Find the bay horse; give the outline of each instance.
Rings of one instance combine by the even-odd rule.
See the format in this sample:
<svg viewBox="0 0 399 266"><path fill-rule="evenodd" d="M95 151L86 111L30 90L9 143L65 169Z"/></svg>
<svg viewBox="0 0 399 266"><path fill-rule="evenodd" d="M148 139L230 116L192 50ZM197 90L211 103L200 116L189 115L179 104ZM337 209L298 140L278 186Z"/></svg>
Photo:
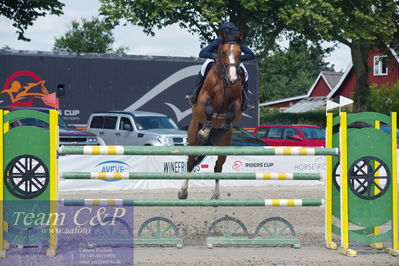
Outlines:
<svg viewBox="0 0 399 266"><path fill-rule="evenodd" d="M241 107L242 103L243 85L242 69L240 68L241 58L241 50L239 42L240 34L238 33L233 36L223 36L223 41L219 46L217 52L217 57L215 62L209 71L204 81L196 102L192 105L192 117L188 129L188 142L190 146L209 145L230 146L232 142L232 125L238 122L242 115ZM191 173L195 166L199 164L205 156L188 156L187 171ZM178 199L186 199L188 196L188 180L185 179L178 193ZM214 172L221 172L224 164L226 160L226 156L218 156L216 163L214 167ZM218 199L220 195L219 188L219 180L215 180L215 187L212 199Z"/></svg>

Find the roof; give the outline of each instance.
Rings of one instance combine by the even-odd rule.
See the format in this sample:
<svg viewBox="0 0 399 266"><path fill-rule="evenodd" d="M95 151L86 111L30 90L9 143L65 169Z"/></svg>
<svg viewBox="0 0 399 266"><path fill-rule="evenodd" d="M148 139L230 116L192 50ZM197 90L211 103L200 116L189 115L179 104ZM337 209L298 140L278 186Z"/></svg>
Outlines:
<svg viewBox="0 0 399 266"><path fill-rule="evenodd" d="M323 97L311 97L305 98L294 105L282 111L282 112L289 113L301 113L313 110L320 109L325 109L327 97L321 96Z"/></svg>
<svg viewBox="0 0 399 266"><path fill-rule="evenodd" d="M320 78L323 78L328 86L330 90L333 90L340 80L345 73L341 72L323 71L321 71L318 77L317 77L315 81L308 91L307 94L303 95L286 98L274 101L266 102L259 104L259 107L261 107L273 105L291 101L305 99L303 98L309 97L315 88Z"/></svg>
<svg viewBox="0 0 399 266"><path fill-rule="evenodd" d="M167 115L160 113L144 111L102 111L98 112L94 112L93 114L123 114L132 115L136 117L147 116L158 116L167 117Z"/></svg>
<svg viewBox="0 0 399 266"><path fill-rule="evenodd" d="M339 81L343 74L342 72L322 71L321 71L319 75L307 93L306 97L309 97L312 93L316 87L316 86L322 77L331 91L336 85Z"/></svg>
<svg viewBox="0 0 399 266"><path fill-rule="evenodd" d="M193 62L201 64L205 61L205 59L194 57L187 57L165 56L161 56L139 55L130 55L108 54L95 53L77 52L58 52L36 51L19 50L9 49L0 49L0 55L29 56L34 56L57 57L75 58L94 59L106 59L129 60L152 61L174 61L189 62Z"/></svg>
<svg viewBox="0 0 399 266"><path fill-rule="evenodd" d="M259 104L259 107L267 106L272 105L278 104L290 101L299 100L304 98L308 95L299 95L301 96L296 96L288 98L281 99L279 100L268 102L266 102Z"/></svg>
<svg viewBox="0 0 399 266"><path fill-rule="evenodd" d="M336 91L341 87L342 83L343 83L350 72L353 66L353 64L351 61L348 66L338 82L336 84L331 91L327 96L327 100L328 99L332 98Z"/></svg>
<svg viewBox="0 0 399 266"><path fill-rule="evenodd" d="M327 83L330 87L330 89L334 88L341 78L344 73L342 72L341 72L323 71L321 72Z"/></svg>
<svg viewBox="0 0 399 266"><path fill-rule="evenodd" d="M399 63L399 50L396 50L392 48L390 48L390 50L393 56L394 56L398 63Z"/></svg>
<svg viewBox="0 0 399 266"><path fill-rule="evenodd" d="M315 125L301 124L268 124L264 125L258 126L256 128L273 127L288 127L286 126L291 127L313 127L320 128L320 127Z"/></svg>

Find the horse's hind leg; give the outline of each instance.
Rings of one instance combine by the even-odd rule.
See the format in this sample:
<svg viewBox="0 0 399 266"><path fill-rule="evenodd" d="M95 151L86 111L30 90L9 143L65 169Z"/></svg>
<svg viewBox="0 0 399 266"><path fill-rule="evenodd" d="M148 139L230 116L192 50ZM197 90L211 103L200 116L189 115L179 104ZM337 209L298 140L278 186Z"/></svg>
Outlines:
<svg viewBox="0 0 399 266"><path fill-rule="evenodd" d="M226 115L225 121L223 122L222 127L217 129L217 131L213 134L211 134L210 140L212 144L217 145L224 145L219 143L221 143L222 142L226 144L223 144L227 146L231 145L231 141L226 141L227 136L226 135L232 127L232 123L234 120L236 116L237 112L236 113L237 108L236 105L232 105L232 106Z"/></svg>
<svg viewBox="0 0 399 266"><path fill-rule="evenodd" d="M212 128L212 116L214 112L211 100L207 100L205 103L205 113L206 119L202 127L198 132L198 137L199 141L204 142L209 139L209 134Z"/></svg>
<svg viewBox="0 0 399 266"><path fill-rule="evenodd" d="M236 105L232 105L230 109L226 115L226 117L225 121L222 126L223 130L224 131L226 132L231 129L232 123L236 115L236 111L237 109Z"/></svg>

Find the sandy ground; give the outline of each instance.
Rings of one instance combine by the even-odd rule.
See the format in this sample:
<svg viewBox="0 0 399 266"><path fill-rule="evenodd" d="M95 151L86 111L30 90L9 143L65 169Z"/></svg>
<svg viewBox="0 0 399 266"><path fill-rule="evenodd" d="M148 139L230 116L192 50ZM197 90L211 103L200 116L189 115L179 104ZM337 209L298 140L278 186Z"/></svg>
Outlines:
<svg viewBox="0 0 399 266"><path fill-rule="evenodd" d="M341 255L336 251L331 251L324 248L324 207L169 207L135 207L134 212L135 233L139 226L147 219L154 216L162 216L172 220L178 227L184 242L183 250L175 247L137 247L131 249L134 253L134 265L399 265L399 257L393 257L383 252L371 249L364 245L354 244L350 246L358 251L358 256L349 258ZM205 244L206 233L211 223L216 219L227 215L238 218L245 224L250 234L254 233L256 226L265 218L277 216L287 219L294 227L301 244L301 249L296 249L289 247L215 247L209 250ZM320 185L312 186L288 186L248 187L222 188L221 198L226 199L304 198L309 198L319 199L324 198L324 188ZM60 192L60 198L123 198L127 199L142 198L166 198L175 199L177 190L173 189L166 190L139 190L111 192ZM189 188L189 199L209 199L213 188Z"/></svg>

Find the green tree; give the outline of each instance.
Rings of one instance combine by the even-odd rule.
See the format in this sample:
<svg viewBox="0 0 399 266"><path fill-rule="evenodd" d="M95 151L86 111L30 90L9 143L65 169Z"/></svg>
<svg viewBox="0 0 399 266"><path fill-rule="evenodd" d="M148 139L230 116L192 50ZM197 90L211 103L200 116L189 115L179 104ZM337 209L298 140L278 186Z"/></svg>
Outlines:
<svg viewBox="0 0 399 266"><path fill-rule="evenodd" d="M276 100L305 94L309 89L321 71L334 71L332 66L328 66L328 63L324 62L325 51L318 45L309 45L304 42L296 43L292 42L287 49L283 49L276 46L272 51L270 56L259 61L259 72L263 74L260 77L259 93L260 97L259 102Z"/></svg>
<svg viewBox="0 0 399 266"><path fill-rule="evenodd" d="M53 51L79 52L100 53L107 53L124 54L128 47L120 47L113 50L114 39L111 26L103 20L94 17L90 21L82 18L80 24L77 20L73 20L68 31L61 38L56 38Z"/></svg>
<svg viewBox="0 0 399 266"><path fill-rule="evenodd" d="M368 54L370 50L376 47L387 50L387 44L394 43L395 33L397 34L397 29L399 21L399 17L398 0L310 0L299 0L295 1L291 1L290 6L287 5L281 13L288 29L301 34L310 40L317 41L323 40L340 42L350 47L352 60L356 77L356 88L354 98L354 111L367 111L367 98L370 93L370 83L368 77L369 66L368 65Z"/></svg>
<svg viewBox="0 0 399 266"><path fill-rule="evenodd" d="M218 35L219 24L224 21L230 21L236 24L243 33L247 43L257 51L258 58L266 56L278 37L284 32L285 26L280 13L283 7L287 5L287 0L204 0L192 1L170 0L156 0L152 1L144 0L100 0L101 3L100 14L105 16L108 21L115 25L122 23L129 23L143 27L143 31L150 35L154 35L154 30L163 28L169 25L177 24L182 28L193 34L198 34L203 44L209 42Z"/></svg>
<svg viewBox="0 0 399 266"><path fill-rule="evenodd" d="M17 28L18 40L30 41L30 39L24 36L25 31L38 17L42 17L48 14L61 15L64 4L56 0L34 0L36 1L28 0L5 0L0 2L0 15L5 17L13 22L13 26Z"/></svg>

